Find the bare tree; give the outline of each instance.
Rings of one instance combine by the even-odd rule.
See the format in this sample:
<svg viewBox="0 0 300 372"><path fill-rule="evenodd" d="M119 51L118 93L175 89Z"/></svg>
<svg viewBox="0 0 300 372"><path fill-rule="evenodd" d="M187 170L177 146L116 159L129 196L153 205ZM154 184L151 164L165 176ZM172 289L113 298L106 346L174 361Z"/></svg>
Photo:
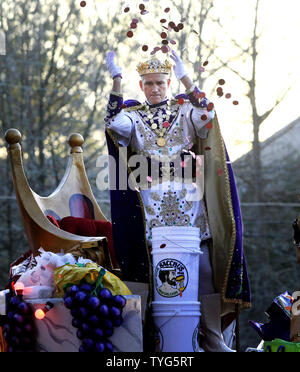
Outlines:
<svg viewBox="0 0 300 372"><path fill-rule="evenodd" d="M287 86L284 92L277 97L274 104L270 108L259 114L258 105L258 100L257 87L258 83L257 79L257 71L259 67L259 54L258 47L262 34L259 30L259 26L263 19L259 12L260 8L261 0L255 0L254 5L254 11L252 35L251 36L248 44L246 47L242 45L234 39L231 39L232 43L238 51L238 58L241 58L245 61L250 61L252 66L251 73L249 77L244 76L241 72L236 70L231 62L226 60L226 67L235 74L243 81L247 88L247 96L249 100L251 111L251 116L250 120L252 124L253 131L252 148L252 163L250 168L247 173L250 176L244 179L244 180L251 188L252 201L257 202L264 200L264 172L262 168L260 130L263 123L273 112L284 99L293 86L291 85ZM223 31L225 28L220 18L216 19ZM215 58L222 60L215 55Z"/></svg>

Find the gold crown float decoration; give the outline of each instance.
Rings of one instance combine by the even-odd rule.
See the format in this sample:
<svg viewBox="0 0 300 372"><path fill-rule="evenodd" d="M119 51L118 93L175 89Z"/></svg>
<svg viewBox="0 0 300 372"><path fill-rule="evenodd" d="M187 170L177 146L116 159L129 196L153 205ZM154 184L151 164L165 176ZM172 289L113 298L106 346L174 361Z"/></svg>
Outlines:
<svg viewBox="0 0 300 372"><path fill-rule="evenodd" d="M166 62L162 62L158 59L156 58L152 58L146 62L142 62L137 65L137 70L140 76L147 75L145 74L158 73L169 74L171 70L172 66L172 64L167 60L164 61Z"/></svg>

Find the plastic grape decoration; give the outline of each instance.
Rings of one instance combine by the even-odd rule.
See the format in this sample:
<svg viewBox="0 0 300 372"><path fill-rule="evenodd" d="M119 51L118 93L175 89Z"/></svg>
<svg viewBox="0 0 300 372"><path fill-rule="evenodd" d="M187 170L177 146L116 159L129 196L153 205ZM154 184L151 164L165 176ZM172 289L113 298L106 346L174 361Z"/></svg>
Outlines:
<svg viewBox="0 0 300 372"><path fill-rule="evenodd" d="M122 311L126 304L126 299L121 295L117 295L113 296L111 292L106 288L101 288L95 289L95 285L85 283L80 285L73 285L68 288L64 296L64 304L71 312L73 318L72 323L73 327L77 328L77 336L81 343L79 352L114 352L113 346L109 339L114 334L114 328L121 326L123 322Z"/></svg>
<svg viewBox="0 0 300 372"><path fill-rule="evenodd" d="M33 352L36 350L35 339L36 339L35 334L34 316L32 308L24 301L21 295L11 296L8 302L7 315L0 317L0 324L3 329L3 333L5 340L7 344L7 352Z"/></svg>

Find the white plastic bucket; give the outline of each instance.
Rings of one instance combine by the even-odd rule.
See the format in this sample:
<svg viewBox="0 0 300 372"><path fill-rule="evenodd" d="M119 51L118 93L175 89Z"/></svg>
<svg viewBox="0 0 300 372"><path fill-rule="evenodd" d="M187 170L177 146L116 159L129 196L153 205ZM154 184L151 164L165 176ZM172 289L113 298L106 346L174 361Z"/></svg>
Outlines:
<svg viewBox="0 0 300 372"><path fill-rule="evenodd" d="M199 328L201 312L200 311L200 302L184 302L180 303L176 302L153 302L152 305L154 322L156 330L156 351L167 352L196 352L200 350L198 339L199 341Z"/></svg>
<svg viewBox="0 0 300 372"><path fill-rule="evenodd" d="M174 227L158 227L152 229L152 242L153 274L154 286L155 290L154 297L154 301L198 301L199 273L199 263L201 251L200 246L200 229L193 227L178 226Z"/></svg>

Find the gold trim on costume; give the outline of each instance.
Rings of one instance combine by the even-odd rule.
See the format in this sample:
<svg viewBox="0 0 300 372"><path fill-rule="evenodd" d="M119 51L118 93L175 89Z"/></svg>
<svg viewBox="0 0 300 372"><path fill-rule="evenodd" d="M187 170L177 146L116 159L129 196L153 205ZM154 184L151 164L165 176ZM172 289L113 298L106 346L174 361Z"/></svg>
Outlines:
<svg viewBox="0 0 300 372"><path fill-rule="evenodd" d="M232 228L231 233L231 244L230 249L228 253L228 260L227 265L225 271L224 279L223 283L221 287L221 297L224 303L230 303L241 304L242 308L246 308L251 307L251 303L244 301L240 299L232 299L226 297L226 290L228 282L230 270L232 262L235 247L236 239L236 226L235 222L231 196L229 175L226 161L227 161L224 144L220 129L217 118L217 116L214 117L212 127L215 132L216 138L219 143L221 150L221 161L222 171L224 174L224 179L225 193L227 209ZM214 236L211 230L213 240L214 240ZM213 245L214 250L214 242Z"/></svg>
<svg viewBox="0 0 300 372"><path fill-rule="evenodd" d="M123 93L115 92L116 91L111 91L111 93L109 94L114 95L118 97L123 97Z"/></svg>
<svg viewBox="0 0 300 372"><path fill-rule="evenodd" d="M135 106L129 107L124 108L125 113L126 112L129 112L139 110L145 110L146 106L146 104L140 104Z"/></svg>

